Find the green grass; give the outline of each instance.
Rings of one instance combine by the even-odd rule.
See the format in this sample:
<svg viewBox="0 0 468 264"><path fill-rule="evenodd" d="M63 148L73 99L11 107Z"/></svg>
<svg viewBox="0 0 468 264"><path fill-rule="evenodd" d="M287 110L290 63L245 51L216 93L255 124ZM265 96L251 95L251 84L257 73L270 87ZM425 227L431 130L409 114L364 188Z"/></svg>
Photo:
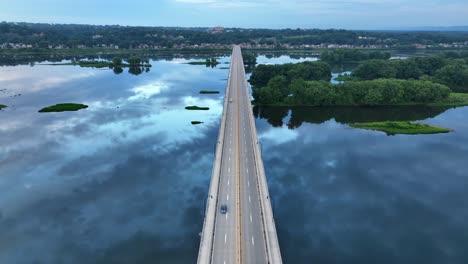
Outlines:
<svg viewBox="0 0 468 264"><path fill-rule="evenodd" d="M46 107L38 111L41 112L55 112L74 111L79 111L77 110L88 108L88 106L83 104L67 103L63 103L65 104L58 104L51 106Z"/></svg>
<svg viewBox="0 0 468 264"><path fill-rule="evenodd" d="M6 105L0 104L0 110L7 107Z"/></svg>
<svg viewBox="0 0 468 264"><path fill-rule="evenodd" d="M420 123L404 121L387 121L385 122L381 122L359 123L349 124L351 127L356 128L379 131L384 132L388 135L405 134L409 135L424 134L429 134L448 133L452 132L452 130L436 126Z"/></svg>
<svg viewBox="0 0 468 264"><path fill-rule="evenodd" d="M217 91L205 90L203 90L199 92L201 93L199 94L218 94L221 92Z"/></svg>
<svg viewBox="0 0 468 264"><path fill-rule="evenodd" d="M468 93L451 93L448 98L440 102L434 103L429 104L429 105L434 106L444 106L451 107L468 106Z"/></svg>
<svg viewBox="0 0 468 264"><path fill-rule="evenodd" d="M191 121L192 126L193 125L197 125L202 124L205 122L197 121Z"/></svg>
<svg viewBox="0 0 468 264"><path fill-rule="evenodd" d="M188 106L184 108L187 110L209 110L209 107L204 107L192 106Z"/></svg>

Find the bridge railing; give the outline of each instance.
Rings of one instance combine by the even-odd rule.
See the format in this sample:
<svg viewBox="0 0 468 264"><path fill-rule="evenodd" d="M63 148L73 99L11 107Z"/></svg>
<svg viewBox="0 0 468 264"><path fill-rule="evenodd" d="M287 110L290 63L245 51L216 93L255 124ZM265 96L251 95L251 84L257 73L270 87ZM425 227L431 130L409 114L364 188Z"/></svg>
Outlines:
<svg viewBox="0 0 468 264"><path fill-rule="evenodd" d="M230 84L232 69L232 58L227 83L220 129L217 142L213 168L212 173L209 190L209 194L207 198L207 203L200 243L198 258L197 263L200 264L207 264L211 263L212 257L214 239L216 222L216 212L218 205L218 200L219 186L221 171L221 166L223 151L228 103L228 97L230 89Z"/></svg>

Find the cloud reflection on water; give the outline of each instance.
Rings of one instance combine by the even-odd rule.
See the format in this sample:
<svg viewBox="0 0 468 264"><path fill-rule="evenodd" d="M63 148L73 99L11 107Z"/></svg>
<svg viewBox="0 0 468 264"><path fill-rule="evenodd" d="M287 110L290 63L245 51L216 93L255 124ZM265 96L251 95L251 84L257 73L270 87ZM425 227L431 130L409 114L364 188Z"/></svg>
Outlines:
<svg viewBox="0 0 468 264"><path fill-rule="evenodd" d="M219 81L227 72L184 65L169 66L164 62L155 62L152 73L139 76L115 76L109 72L72 79L68 82L50 82L50 91L55 91L54 95L44 89L32 89L27 83L42 80L42 73L23 80L12 79L8 86L23 91L25 97L17 99L18 110L1 113L3 120L0 141L2 147L0 151L0 191L2 195L0 202L0 263L7 263L151 263L162 260L172 263L186 263L196 259L204 202L209 183L214 149L222 106L222 96L200 96L196 86L212 87L222 91L225 83ZM91 107L79 112L41 114L36 109L52 100L57 101L63 97L86 103ZM184 110L185 105L195 103L210 107L210 111L197 112ZM55 67L59 76L73 67ZM205 121L204 125L195 127L189 123L195 119ZM19 71L37 70L35 68L13 68Z"/></svg>

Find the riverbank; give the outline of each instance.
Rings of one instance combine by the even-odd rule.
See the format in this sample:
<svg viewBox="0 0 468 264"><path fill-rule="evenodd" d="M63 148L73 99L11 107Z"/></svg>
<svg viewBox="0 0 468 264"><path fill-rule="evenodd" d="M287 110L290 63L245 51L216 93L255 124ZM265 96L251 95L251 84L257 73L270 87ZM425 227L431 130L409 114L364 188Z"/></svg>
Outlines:
<svg viewBox="0 0 468 264"><path fill-rule="evenodd" d="M449 97L439 102L427 103L413 103L395 104L391 104L373 105L368 107L396 106L429 106L452 107L459 107L468 106L468 94L462 93L450 93ZM338 105L321 105L293 104L283 103L285 102L270 104L263 104L256 102L254 99L251 104L257 106L280 107L331 107L335 106L346 107L362 107L368 105L361 105L357 104L353 105L346 104Z"/></svg>

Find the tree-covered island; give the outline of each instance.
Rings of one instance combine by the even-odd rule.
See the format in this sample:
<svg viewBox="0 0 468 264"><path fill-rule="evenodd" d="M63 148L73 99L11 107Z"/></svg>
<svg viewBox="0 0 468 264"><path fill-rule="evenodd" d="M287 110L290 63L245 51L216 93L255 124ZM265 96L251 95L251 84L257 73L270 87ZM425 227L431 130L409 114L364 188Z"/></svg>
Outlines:
<svg viewBox="0 0 468 264"><path fill-rule="evenodd" d="M324 61L277 65L260 65L255 68L250 79L255 104L262 105L307 106L369 106L392 105L429 105L427 104L454 106L468 105L467 98L458 94L452 94L452 92L468 92L468 53L445 53L437 56L412 58L405 60L364 60L346 82L338 84L330 84L331 74L330 65ZM363 55L363 57L381 56L380 55Z"/></svg>

